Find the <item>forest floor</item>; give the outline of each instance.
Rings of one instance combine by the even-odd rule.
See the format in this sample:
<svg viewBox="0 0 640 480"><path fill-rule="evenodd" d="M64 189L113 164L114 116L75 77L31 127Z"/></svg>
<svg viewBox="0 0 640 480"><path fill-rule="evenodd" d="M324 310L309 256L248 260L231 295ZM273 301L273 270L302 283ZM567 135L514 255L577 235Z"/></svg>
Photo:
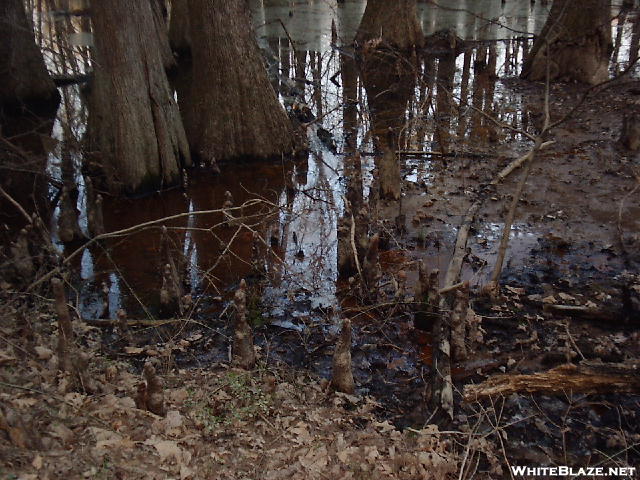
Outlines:
<svg viewBox="0 0 640 480"><path fill-rule="evenodd" d="M260 365L251 373L231 368L226 361L215 361L201 368L188 368L184 359L211 352L212 341L198 323L175 332L170 343L122 348L118 354L104 344L104 332L77 319L73 324L80 348L88 356L92 393L72 387L73 380L58 372L56 321L51 301L34 296L22 307L8 284L0 286L0 478L40 479L73 478L207 479L347 478L509 478L509 465L640 466L640 395L614 391L592 396L564 390L515 392L480 400L462 398L463 386L499 376L544 373L563 364L621 366L636 373L640 359L640 307L638 157L629 156L616 145L622 113L637 103L638 84L623 83L592 98L572 120L551 134L556 143L538 157L523 197L498 300L490 301L473 292L471 306L479 336L469 339L470 358L453 366L457 405L454 420L440 428L429 423L427 383L431 348L429 335L414 328L411 311L405 309L411 294L391 309L348 307L354 326L353 360L358 395L334 393L325 379L334 338L311 330L293 365L285 363L291 352L278 357L275 350L299 343L299 332L284 332L266 324L256 329ZM381 257L385 280L398 280L402 271L413 281L416 260L424 259L430 267L446 268L460 219L478 195L487 195L470 242L464 276L478 290L488 277L509 198L517 180L517 174L494 192L481 189L512 159L512 153L495 145L485 159L455 159L430 171L430 182L406 180L402 206L406 221ZM164 417L136 407L143 378L140 372L143 359L151 359L163 381ZM574 86L553 89L552 113L562 115L576 100ZM507 88L525 89L533 109L541 110L542 88L514 83ZM381 207L389 231L393 231L399 206L392 202ZM397 297L397 291L382 292L381 303ZM413 164L406 162L404 175L413 178ZM218 335L219 348L226 348L228 337Z"/></svg>
<svg viewBox="0 0 640 480"><path fill-rule="evenodd" d="M454 478L467 434L459 432L462 447L434 426L401 432L388 422L379 420L373 412L379 405L370 397L336 393L327 388L327 383L302 371L260 365L253 373L220 365L205 369L173 370L158 361L158 370L163 379L164 417L136 407L141 377L130 362L111 359L100 353L101 332L77 320L73 326L84 353L90 355L89 377L94 391L90 394L68 389L73 379L59 373L54 316L45 302L35 310L17 310L2 301L2 335L0 389L0 479L116 478L121 479L191 479L368 478ZM488 442L479 441L476 448L490 450Z"/></svg>

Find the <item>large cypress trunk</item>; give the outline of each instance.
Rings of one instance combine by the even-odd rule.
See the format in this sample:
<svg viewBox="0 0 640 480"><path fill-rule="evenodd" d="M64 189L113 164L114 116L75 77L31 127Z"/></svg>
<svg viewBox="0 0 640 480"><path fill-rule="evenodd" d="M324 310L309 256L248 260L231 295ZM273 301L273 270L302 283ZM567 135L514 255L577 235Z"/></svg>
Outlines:
<svg viewBox="0 0 640 480"><path fill-rule="evenodd" d="M188 56L191 44L189 31L190 27L189 14L189 7L188 0L171 0L171 10L169 32L169 39L171 47L179 56Z"/></svg>
<svg viewBox="0 0 640 480"><path fill-rule="evenodd" d="M173 54L170 44L169 35L166 17L166 6L163 0L151 0L151 4L154 22L157 32L158 43L164 66L166 70L170 70L176 67L176 60Z"/></svg>
<svg viewBox="0 0 640 480"><path fill-rule="evenodd" d="M107 186L112 193L133 195L151 192L181 182L181 167L190 165L190 154L181 118L163 67L163 60L159 46L157 30L149 0L130 2L123 0L93 2L93 18L96 47L94 80L90 109L90 137L94 149L99 151L97 158L105 177Z"/></svg>
<svg viewBox="0 0 640 480"><path fill-rule="evenodd" d="M593 85L605 81L608 77L609 58L612 48L610 9L610 2L606 0L585 0L580 3L569 0L554 0L548 19L525 60L521 77L533 81L544 81L547 76L547 64L550 80L571 81Z"/></svg>
<svg viewBox="0 0 640 480"><path fill-rule="evenodd" d="M382 154L376 161L379 176L380 198L399 200L401 192L401 176L399 160L396 153L399 148L401 136L405 130L407 106L415 86L417 67L415 55L407 54L389 55L387 51L365 50L361 62L362 82L366 91L371 119L371 126L376 150Z"/></svg>
<svg viewBox="0 0 640 480"><path fill-rule="evenodd" d="M0 187L29 214L36 211L45 219L49 206L46 198L48 179L45 171L46 163L46 154L42 139L50 135L61 96L48 72L41 52L36 44L32 27L21 0L0 0L0 135L11 143L0 143ZM9 232L16 232L27 222L21 213L4 195L0 195L0 223L9 225ZM0 236L0 243L5 241L4 232Z"/></svg>
<svg viewBox="0 0 640 480"><path fill-rule="evenodd" d="M253 32L246 0L189 0L191 27L190 31L193 66L193 80L189 97L185 103L186 127L192 152L203 162L219 162L242 158L268 159L290 153L296 148L292 126L271 85Z"/></svg>
<svg viewBox="0 0 640 480"><path fill-rule="evenodd" d="M56 112L60 99L57 89L49 75L41 53L35 42L31 23L28 20L21 0L1 0L0 5L0 117L3 125L11 119L26 113L38 115L50 116Z"/></svg>
<svg viewBox="0 0 640 480"><path fill-rule="evenodd" d="M404 50L424 46L424 34L417 16L417 0L368 0L366 8L355 39L358 45L363 46L370 41L381 40L384 45Z"/></svg>

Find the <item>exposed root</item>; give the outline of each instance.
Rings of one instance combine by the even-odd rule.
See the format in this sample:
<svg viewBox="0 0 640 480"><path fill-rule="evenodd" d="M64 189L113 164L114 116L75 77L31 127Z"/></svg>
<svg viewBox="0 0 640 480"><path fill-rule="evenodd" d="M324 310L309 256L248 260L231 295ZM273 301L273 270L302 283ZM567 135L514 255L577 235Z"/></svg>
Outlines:
<svg viewBox="0 0 640 480"><path fill-rule="evenodd" d="M256 356L253 341L253 333L247 321L246 290L246 283L244 279L240 282L239 287L234 296L234 303L236 308L236 312L234 330L233 355L233 362L241 368L249 370L255 366Z"/></svg>
<svg viewBox="0 0 640 480"><path fill-rule="evenodd" d="M344 319L339 337L334 351L332 367L332 386L338 391L350 394L354 393L355 389L355 385L352 372L351 355L351 350L352 334L351 323L349 319Z"/></svg>

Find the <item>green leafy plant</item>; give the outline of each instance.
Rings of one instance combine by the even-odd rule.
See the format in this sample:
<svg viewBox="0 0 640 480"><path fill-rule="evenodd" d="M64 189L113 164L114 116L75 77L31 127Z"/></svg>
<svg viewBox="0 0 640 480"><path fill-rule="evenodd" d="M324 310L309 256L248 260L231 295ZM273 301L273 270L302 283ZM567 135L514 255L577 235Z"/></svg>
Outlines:
<svg viewBox="0 0 640 480"><path fill-rule="evenodd" d="M242 372L230 372L222 378L218 389L221 398L199 398L199 392L191 389L187 391L188 395L187 406L191 408L194 419L201 424L206 433L212 433L218 429L232 424L237 421L246 421L257 416L267 414L272 404L271 396L264 392L251 374Z"/></svg>

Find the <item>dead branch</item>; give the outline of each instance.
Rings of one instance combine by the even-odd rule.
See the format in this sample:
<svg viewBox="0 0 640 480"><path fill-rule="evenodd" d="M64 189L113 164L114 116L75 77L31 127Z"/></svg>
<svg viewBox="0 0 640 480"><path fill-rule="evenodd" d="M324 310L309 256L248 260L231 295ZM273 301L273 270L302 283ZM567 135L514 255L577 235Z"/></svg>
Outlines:
<svg viewBox="0 0 640 480"><path fill-rule="evenodd" d="M499 173L491 184L495 185L499 183L512 173L515 170L520 167L531 158L531 150L516 160L512 162ZM546 141L541 144L539 150L542 150L556 143L555 141Z"/></svg>
<svg viewBox="0 0 640 480"><path fill-rule="evenodd" d="M512 199L512 202L503 229L496 262L489 287L489 291L496 295L499 288L499 279L501 275L503 264L510 238L511 229L515 216L517 206L528 177L536 157L542 146L543 140L550 128L550 84L549 65L547 62L547 74L545 86L544 119L543 125L540 134L534 138L534 146L526 156L523 161L525 168Z"/></svg>
<svg viewBox="0 0 640 480"><path fill-rule="evenodd" d="M356 247L355 238L355 232L356 228L355 221L353 213L351 213L350 237L350 243L352 251L354 262L356 266L359 277L362 278L362 272L358 255L358 251Z"/></svg>
<svg viewBox="0 0 640 480"><path fill-rule="evenodd" d="M544 372L529 374L513 374L492 376L481 384L464 386L464 401L471 402L484 398L499 395L508 395L512 393L530 393L541 392L557 394L561 394L570 392L586 394L617 393L640 393L640 371L637 364L584 364L578 365L566 364Z"/></svg>
<svg viewBox="0 0 640 480"><path fill-rule="evenodd" d="M433 359L434 367L434 374L432 394L432 402L434 406L441 409L453 419L453 388L451 374L450 341L451 337L451 327L441 316L437 316L433 329L433 341L437 347L434 351ZM444 288L448 288L458 283L463 261L466 254L466 247L471 226L483 202L479 199L469 209L458 231L454 252L446 273ZM439 305L441 311L450 311L452 307L451 293L440 296Z"/></svg>
<svg viewBox="0 0 640 480"><path fill-rule="evenodd" d="M194 216L209 215L222 212L222 209L214 209L210 210L205 210L190 212L186 212L141 223L130 227L115 231L97 235L83 245L72 252L61 261L59 266L53 269L33 282L27 287L26 291L29 292L42 283L47 281L61 272L62 268L68 264L88 247L100 241L112 238L123 236L165 223L182 218ZM228 210L239 210L243 208L249 208L256 205L267 203L261 199L253 199L240 206Z"/></svg>
<svg viewBox="0 0 640 480"><path fill-rule="evenodd" d="M466 285L468 286L466 282L459 282L459 283L443 288L442 288L438 291L439 295L443 295L460 289Z"/></svg>
<svg viewBox="0 0 640 480"><path fill-rule="evenodd" d="M534 148L525 156L524 161L526 165L513 197L503 229L495 266L491 280L491 289L498 289L498 282L501 274L505 256L509 241L511 232L511 228L514 220L517 207L525 185L534 162L535 156L542 144L542 138L537 136Z"/></svg>
<svg viewBox="0 0 640 480"><path fill-rule="evenodd" d="M409 150L397 150L396 153L402 156L423 156L446 157L473 158L485 158L494 157L496 153L469 152L465 151L460 152L458 151L445 152L437 151ZM364 154L368 154L375 155L374 153L368 152L361 152Z"/></svg>
<svg viewBox="0 0 640 480"><path fill-rule="evenodd" d="M0 194L6 198L23 216L29 224L33 222L31 218L20 204L12 197L0 186Z"/></svg>

